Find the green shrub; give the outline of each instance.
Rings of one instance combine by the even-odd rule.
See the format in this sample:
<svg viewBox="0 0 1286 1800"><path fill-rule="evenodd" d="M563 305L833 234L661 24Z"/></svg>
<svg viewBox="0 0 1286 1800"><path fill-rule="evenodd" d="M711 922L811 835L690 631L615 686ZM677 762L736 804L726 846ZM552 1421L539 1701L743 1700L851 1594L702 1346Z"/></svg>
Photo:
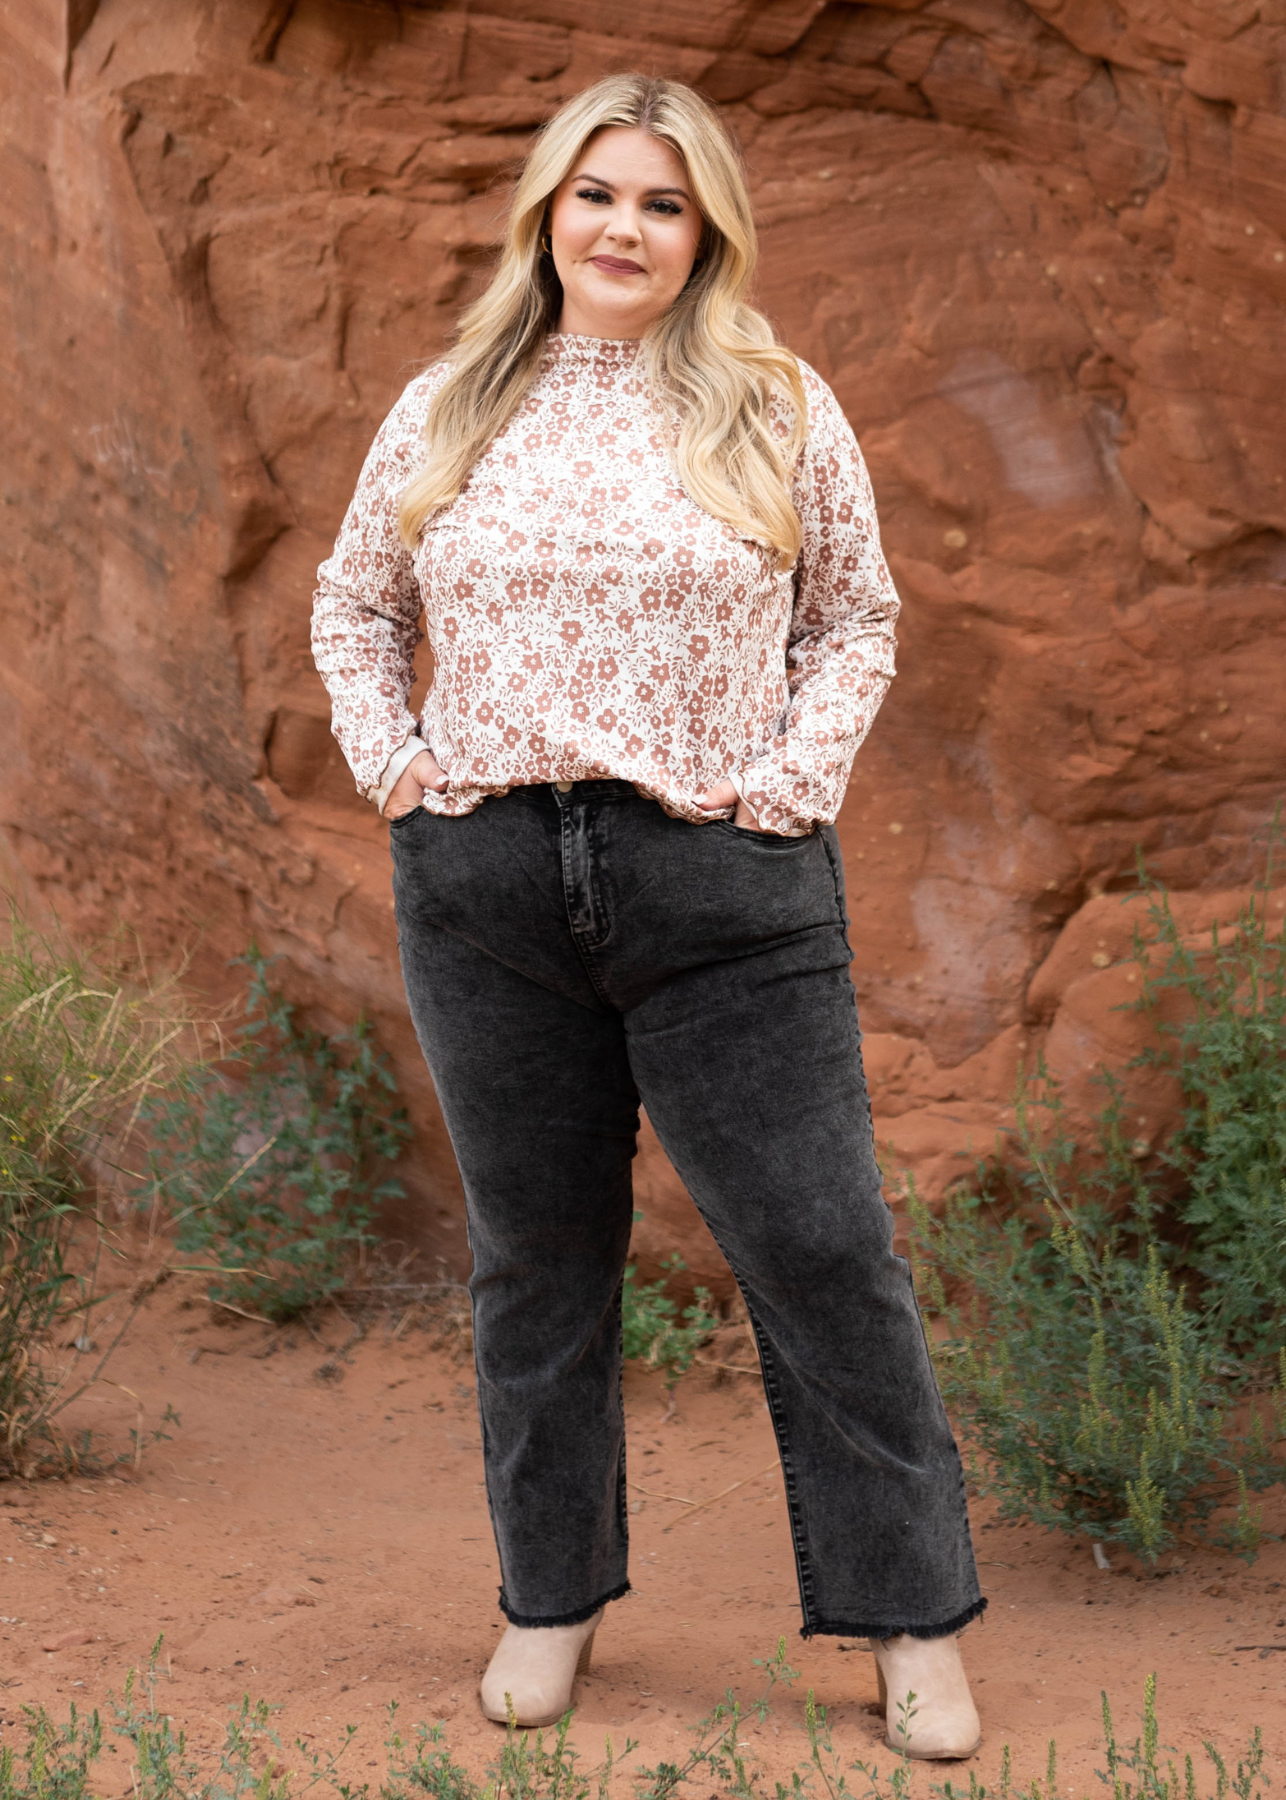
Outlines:
<svg viewBox="0 0 1286 1800"><path fill-rule="evenodd" d="M678 1304L667 1292L668 1276L687 1268L677 1251L661 1263L668 1274L648 1284L638 1284L636 1263L626 1265L622 1293L622 1319L623 1353L627 1360L637 1359L664 1370L666 1389L672 1389L681 1374L691 1366L698 1350L720 1322L711 1310L713 1303L709 1291L701 1286L696 1287L693 1302L680 1311Z"/></svg>
<svg viewBox="0 0 1286 1800"><path fill-rule="evenodd" d="M1136 932L1142 1010L1156 1027L1156 1043L1135 1061L1171 1070L1186 1101L1180 1129L1152 1167L1144 1168L1123 1131L1124 1099L1118 1072L1099 1071L1108 1096L1098 1118L1096 1146L1075 1145L1066 1129L1057 1092L1043 1071L1017 1095L1017 1153L949 1200L941 1222L912 1199L913 1231L923 1270L927 1308L945 1318L950 1340L937 1351L940 1381L965 1435L979 1488L999 1496L1005 1513L1125 1546L1150 1560L1232 1498L1239 1510L1223 1541L1252 1556L1260 1531L1248 1495L1282 1479L1286 1346L1286 926L1267 923L1275 899L1271 864L1231 933L1213 929L1208 949L1186 944L1163 889L1146 883L1151 936ZM1251 1412L1248 1430L1232 1428L1238 1406Z"/></svg>
<svg viewBox="0 0 1286 1800"><path fill-rule="evenodd" d="M64 945L40 936L11 915L0 957L0 1466L29 1474L51 1458L59 1464L75 1459L53 1422L103 1369L107 1355L94 1359L89 1335L103 1258L112 1254L100 1217L105 1192L117 1186L121 1150L147 1097L171 1077L182 1030L157 992L136 993L94 971ZM64 1334L74 1319L72 1357L59 1367L52 1338L57 1325Z"/></svg>
<svg viewBox="0 0 1286 1800"><path fill-rule="evenodd" d="M978 1491L999 1497L1002 1513L1124 1547L1152 1561L1184 1530L1201 1528L1220 1504L1237 1497L1239 1515L1228 1542L1249 1557L1259 1541L1259 1524L1246 1496L1281 1479L1286 1376L1272 1397L1269 1427L1261 1406L1249 1432L1234 1432L1228 1380L1200 1315L1190 1310L1153 1233L1153 1205L1145 1184L1136 1186L1124 1219L1115 1219L1100 1194L1121 1154L1115 1098L1103 1116L1103 1172L1078 1176L1057 1093L1042 1071L1039 1087L1017 1096L1017 1129L1024 1162L999 1187L953 1197L939 1221L912 1195L912 1228L922 1267L925 1309L945 1319L949 1338L934 1349L943 1396L962 1427ZM967 1296L949 1303L945 1284Z"/></svg>
<svg viewBox="0 0 1286 1800"><path fill-rule="evenodd" d="M149 1103L144 1118L152 1139L148 1203L163 1202L171 1217L180 1252L200 1255L217 1266L210 1296L276 1322L296 1316L343 1286L352 1254L373 1240L370 1225L377 1206L404 1191L386 1172L411 1134L404 1110L395 1108L396 1081L364 1018L333 1038L299 1025L293 1008L268 985L268 962L253 944L239 964L249 970L243 1020L221 1065L193 1067L168 1096Z"/></svg>
<svg viewBox="0 0 1286 1800"><path fill-rule="evenodd" d="M1270 870L1229 933L1213 927L1208 948L1200 952L1185 945L1163 889L1150 887L1151 944L1136 936L1135 956L1143 971L1143 992L1138 1006L1152 1015L1160 1043L1141 1060L1173 1069L1180 1081L1186 1103L1180 1129L1164 1160L1183 1183L1177 1211L1195 1239L1187 1260L1204 1281L1201 1304L1208 1323L1231 1354L1250 1364L1275 1359L1286 1340L1286 916L1272 929L1268 912L1274 900ZM1166 994L1181 996L1180 1022L1169 1022L1160 1008Z"/></svg>

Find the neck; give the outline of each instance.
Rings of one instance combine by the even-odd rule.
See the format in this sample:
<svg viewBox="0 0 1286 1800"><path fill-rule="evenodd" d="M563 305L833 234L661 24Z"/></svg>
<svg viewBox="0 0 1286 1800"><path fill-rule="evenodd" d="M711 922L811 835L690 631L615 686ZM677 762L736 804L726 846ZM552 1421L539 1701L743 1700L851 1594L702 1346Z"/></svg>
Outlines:
<svg viewBox="0 0 1286 1800"><path fill-rule="evenodd" d="M558 334L584 336L605 340L638 341L655 320L649 318L623 321L618 317L605 317L585 311L564 300L555 329Z"/></svg>

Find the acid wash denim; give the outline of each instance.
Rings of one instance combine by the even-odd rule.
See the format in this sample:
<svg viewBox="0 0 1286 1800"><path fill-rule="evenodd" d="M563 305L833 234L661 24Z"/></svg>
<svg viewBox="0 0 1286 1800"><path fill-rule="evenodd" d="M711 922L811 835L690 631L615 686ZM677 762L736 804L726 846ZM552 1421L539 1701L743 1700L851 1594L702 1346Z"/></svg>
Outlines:
<svg viewBox="0 0 1286 1800"><path fill-rule="evenodd" d="M584 781L562 794L549 786L518 788L459 818L416 809L391 825L396 918L409 1007L461 1168L468 1211L478 1392L487 1483L507 1618L524 1627L577 1623L629 1589L620 1303L632 1218L631 1170L641 1105L731 1266L753 1322L785 1479L805 1634L947 1636L982 1611L959 1456L938 1393L906 1262L892 1252L892 1222L877 1170L848 948L841 863L832 826L796 839L674 819L624 781Z"/></svg>

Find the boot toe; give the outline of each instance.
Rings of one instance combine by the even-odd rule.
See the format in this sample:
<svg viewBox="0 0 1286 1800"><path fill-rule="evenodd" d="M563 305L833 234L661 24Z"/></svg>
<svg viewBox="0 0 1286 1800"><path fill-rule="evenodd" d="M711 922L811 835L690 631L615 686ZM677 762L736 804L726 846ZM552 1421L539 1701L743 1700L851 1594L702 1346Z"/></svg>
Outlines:
<svg viewBox="0 0 1286 1800"><path fill-rule="evenodd" d="M885 1709L887 1747L914 1760L962 1760L974 1754L981 1744L981 1724L969 1689L956 1638L922 1640L905 1636L884 1641L872 1641L879 1676L880 1696Z"/></svg>
<svg viewBox="0 0 1286 1800"><path fill-rule="evenodd" d="M579 1626L527 1628L509 1625L499 1642L479 1686L479 1704L486 1719L508 1725L511 1711L514 1724L521 1729L555 1724L571 1706L576 1678L587 1671L590 1648L602 1612Z"/></svg>

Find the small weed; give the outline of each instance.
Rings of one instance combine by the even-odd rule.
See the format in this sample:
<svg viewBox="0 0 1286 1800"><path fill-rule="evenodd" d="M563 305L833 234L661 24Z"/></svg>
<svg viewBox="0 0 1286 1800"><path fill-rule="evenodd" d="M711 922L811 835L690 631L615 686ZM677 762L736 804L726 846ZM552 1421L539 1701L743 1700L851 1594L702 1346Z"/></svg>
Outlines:
<svg viewBox="0 0 1286 1800"><path fill-rule="evenodd" d="M66 1725L56 1725L44 1707L22 1707L23 1744L17 1752L11 1745L0 1745L0 1800L94 1800L90 1774L103 1749L103 1734L98 1712L83 1719L72 1702Z"/></svg>
<svg viewBox="0 0 1286 1800"><path fill-rule="evenodd" d="M169 1095L151 1102L145 1116L153 1140L147 1205L162 1203L170 1214L180 1252L200 1254L218 1266L210 1297L272 1321L287 1321L343 1287L349 1257L372 1242L371 1221L380 1204L404 1191L386 1172L412 1134L403 1110L393 1105L397 1087L387 1060L375 1047L370 1026L360 1018L351 1029L332 1038L299 1025L293 1008L268 984L268 961L253 944L239 964L249 970L243 1019L222 1067L192 1067Z"/></svg>
<svg viewBox="0 0 1286 1800"><path fill-rule="evenodd" d="M768 1679L760 1695L744 1709L731 1687L695 1729L696 1742L683 1764L663 1764L639 1770L636 1780L636 1800L668 1800L686 1781L699 1774L718 1782L727 1793L743 1800L758 1800L757 1778L752 1766L753 1754L743 1742L742 1731L747 1719L761 1725L771 1711L770 1697L778 1685L790 1686L799 1674L787 1663L785 1638L779 1639L774 1657L754 1660L754 1666L763 1669Z"/></svg>
<svg viewBox="0 0 1286 1800"><path fill-rule="evenodd" d="M272 1708L263 1700L252 1704L247 1695L227 1721L224 1742L215 1771L209 1775L188 1748L185 1732L175 1729L173 1718L157 1706L158 1661L163 1640L160 1636L152 1647L147 1670L141 1681L133 1669L128 1673L121 1700L110 1699L114 1734L130 1745L134 1758L128 1774L138 1800L238 1800L253 1794L256 1800L286 1800L288 1780L273 1774L273 1762L265 1762L265 1749L279 1753L281 1741L269 1725Z"/></svg>
<svg viewBox="0 0 1286 1800"><path fill-rule="evenodd" d="M117 1463L130 1463L137 1468L141 1463L144 1450L162 1442L173 1442L172 1435L162 1428L167 1424L172 1424L177 1428L181 1427L181 1417L171 1404L167 1403L159 1426L147 1431L137 1428L131 1430L129 1434L133 1448L131 1452L121 1452L116 1458ZM90 1449L90 1434L85 1433L86 1451Z"/></svg>
<svg viewBox="0 0 1286 1800"><path fill-rule="evenodd" d="M111 1732L129 1749L128 1779L136 1800L302 1800L318 1788L343 1800L592 1800L611 1800L613 1778L637 1744L628 1740L619 1759L608 1739L602 1761L585 1770L570 1739L571 1712L547 1734L508 1729L500 1751L480 1781L452 1757L442 1724L418 1724L409 1735L398 1726L396 1704L390 1706L382 1777L361 1783L346 1777L341 1765L358 1732L350 1723L333 1751L295 1741L303 1766L287 1772L269 1704L244 1697L227 1722L222 1748L212 1762L191 1752L184 1732L157 1702L158 1638L142 1680L131 1670L120 1700L110 1700ZM1016 1777L1007 1745L1002 1751L999 1782L990 1788L971 1770L967 1786L934 1780L904 1754L885 1770L859 1759L846 1765L834 1746L826 1710L809 1689L804 1710L807 1757L769 1791L743 1732L769 1718L773 1691L798 1679L786 1660L784 1638L772 1658L754 1663L768 1675L760 1696L743 1708L732 1690L695 1729L696 1742L684 1762L638 1769L631 1778L635 1800L671 1800L696 1780L735 1800L955 1800L1059 1800L1057 1745L1051 1741L1043 1774L1023 1782ZM1145 1684L1141 1734L1130 1747L1118 1744L1106 1693L1101 1700L1106 1769L1097 1772L1117 1800L1268 1800L1261 1732L1257 1728L1233 1771L1213 1743L1201 1745L1215 1782L1203 1795L1193 1754L1184 1753L1181 1768L1161 1755L1154 1675ZM43 1708L23 1707L22 1744L0 1746L0 1800L103 1800L93 1774L105 1747L100 1715L81 1716L73 1705L66 1725L57 1726ZM907 1701L914 1743L913 1696Z"/></svg>
<svg viewBox="0 0 1286 1800"><path fill-rule="evenodd" d="M1101 1694L1105 1752L1108 1766L1102 1777L1120 1800L1190 1800L1196 1800L1196 1775L1192 1753L1184 1754L1182 1784L1174 1762L1160 1763L1159 1729L1155 1712L1156 1676L1154 1672L1146 1678L1141 1736L1126 1750L1118 1746L1107 1695ZM1256 1727L1244 1757L1238 1760L1235 1775L1230 1776L1224 1757L1209 1740L1203 1740L1203 1750L1214 1771L1217 1800L1224 1800L1230 1791L1239 1800L1256 1800L1268 1783L1262 1773L1264 1757L1261 1728Z"/></svg>
<svg viewBox="0 0 1286 1800"><path fill-rule="evenodd" d="M78 1453L57 1430L55 1419L101 1376L131 1317L96 1357L89 1333L103 1265L118 1254L106 1222L108 1202L120 1188L123 1151L146 1099L172 1078L185 1032L163 991L131 989L93 969L64 945L33 933L11 910L0 955L0 1329L0 1467L30 1476L42 1468L76 1466ZM60 1360L54 1340L71 1335L70 1356Z"/></svg>
<svg viewBox="0 0 1286 1800"><path fill-rule="evenodd" d="M815 1800L912 1800L917 1790L917 1771L906 1753L887 1772L858 1759L845 1768L834 1748L825 1708L818 1706L810 1689L805 1705L805 1727L809 1748L809 1760L795 1771L790 1786L777 1782L774 1800L799 1800L805 1793ZM1100 1695L1107 1769L1095 1772L1117 1800L1202 1800L1193 1755L1184 1754L1182 1781L1173 1762L1161 1763L1155 1702L1157 1677L1152 1673L1145 1682L1141 1735L1127 1750L1119 1747L1106 1691ZM1057 1741L1049 1740L1043 1777L1015 1778L1008 1744L1002 1747L998 1783L991 1788L971 1769L967 1783L928 1781L928 1792L939 1800L1060 1800ZM1264 1755L1261 1732L1258 1726L1232 1777L1220 1752L1207 1740L1202 1745L1214 1775L1214 1787L1207 1800L1267 1800L1268 1778L1262 1774ZM910 1747L914 1746L914 1696L909 1694L903 1713Z"/></svg>
<svg viewBox="0 0 1286 1800"><path fill-rule="evenodd" d="M592 1789L600 1800L608 1800L610 1779L616 1760L610 1738L606 1741L604 1761L591 1771L577 1770L578 1753L568 1740L573 1713L569 1710L554 1728L549 1742L541 1730L532 1735L516 1728L512 1713L499 1759L488 1768L487 1793L501 1800L588 1800ZM627 1739L625 1755L636 1746Z"/></svg>
<svg viewBox="0 0 1286 1800"><path fill-rule="evenodd" d="M98 1379L149 1293L186 1257L185 1273L212 1277L211 1297L271 1320L286 1320L342 1287L350 1254L365 1248L376 1207L402 1190L386 1174L411 1132L394 1100L395 1081L364 1020L334 1038L300 1027L289 1004L267 984L267 961L251 946L243 1020L219 1066L202 1061L196 1037L164 989L135 991L98 973L62 944L40 938L11 913L0 958L0 1468L25 1474L98 1462L87 1436L77 1446L58 1433L55 1419ZM103 1262L123 1254L106 1220L132 1202L173 1228L174 1246L161 1268L132 1287L122 1322L100 1352L89 1334ZM140 1417L122 1459L138 1463L145 1445L165 1440L164 1429L147 1432ZM60 1336L74 1355L60 1363L54 1351Z"/></svg>
<svg viewBox="0 0 1286 1800"><path fill-rule="evenodd" d="M648 1284L638 1284L636 1263L626 1266L622 1291L622 1325L624 1358L641 1360L664 1371L666 1389L672 1389L680 1376L692 1365L698 1350L719 1324L708 1289L697 1286L693 1302L680 1312L678 1303L668 1295L666 1275ZM661 1264L669 1276L687 1267L676 1251Z"/></svg>

